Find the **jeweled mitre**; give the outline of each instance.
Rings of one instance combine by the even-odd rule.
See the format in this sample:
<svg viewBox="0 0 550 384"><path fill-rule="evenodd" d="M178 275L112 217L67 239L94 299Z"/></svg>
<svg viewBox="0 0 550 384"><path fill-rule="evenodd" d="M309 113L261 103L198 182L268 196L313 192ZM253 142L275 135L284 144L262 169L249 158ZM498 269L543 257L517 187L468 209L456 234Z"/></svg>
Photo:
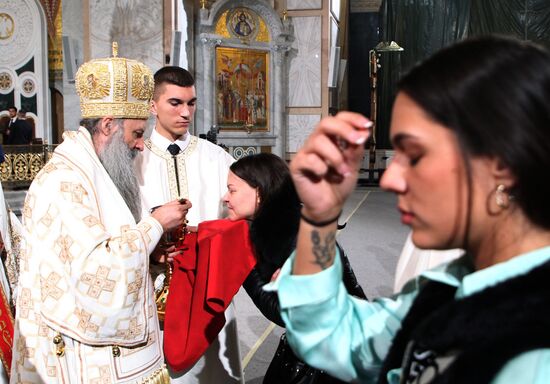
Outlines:
<svg viewBox="0 0 550 384"><path fill-rule="evenodd" d="M76 74L76 90L79 95L82 118L98 118L109 116L116 118L124 118L147 119L150 113L150 101L153 93L154 81L152 71L144 64L135 60L117 57L117 44L113 42L113 57L92 60L81 65Z"/></svg>

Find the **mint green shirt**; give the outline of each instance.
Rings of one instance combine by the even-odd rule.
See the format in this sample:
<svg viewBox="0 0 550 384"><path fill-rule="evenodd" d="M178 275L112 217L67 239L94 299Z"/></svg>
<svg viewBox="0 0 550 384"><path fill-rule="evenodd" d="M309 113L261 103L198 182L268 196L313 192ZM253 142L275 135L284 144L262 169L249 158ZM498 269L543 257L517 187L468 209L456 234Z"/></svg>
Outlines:
<svg viewBox="0 0 550 384"><path fill-rule="evenodd" d="M349 296L341 280L342 270L340 259L337 255L333 266L319 273L311 275L291 275L291 269L295 257L294 253L285 263L277 280L267 285L264 289L278 292L283 320L287 327L287 337L294 350L310 365L324 369L330 374L343 380L364 383L376 382L383 362L395 335L418 293L419 287L424 279L441 282L457 288L455 298L466 297L493 285L525 273L550 260L550 247L545 247L473 273L466 256L446 265L425 272L405 285L401 293L391 298L381 298L370 302ZM511 383L548 383L550 379L550 349L538 349L521 354L509 361L496 376L492 383L496 384ZM400 368L388 372L388 383L393 384L400 383Z"/></svg>

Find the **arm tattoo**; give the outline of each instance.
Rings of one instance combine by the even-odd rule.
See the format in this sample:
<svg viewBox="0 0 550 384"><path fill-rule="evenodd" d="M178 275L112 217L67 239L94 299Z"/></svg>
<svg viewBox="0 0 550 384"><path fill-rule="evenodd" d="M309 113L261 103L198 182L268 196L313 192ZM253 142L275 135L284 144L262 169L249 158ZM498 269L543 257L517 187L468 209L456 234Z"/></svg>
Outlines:
<svg viewBox="0 0 550 384"><path fill-rule="evenodd" d="M320 266L322 270L324 270L329 267L329 263L333 260L335 253L335 232L331 232L327 234L324 240L324 245L322 242L321 237L318 231L314 230L311 233L311 239L313 244L312 251L315 259L312 263Z"/></svg>

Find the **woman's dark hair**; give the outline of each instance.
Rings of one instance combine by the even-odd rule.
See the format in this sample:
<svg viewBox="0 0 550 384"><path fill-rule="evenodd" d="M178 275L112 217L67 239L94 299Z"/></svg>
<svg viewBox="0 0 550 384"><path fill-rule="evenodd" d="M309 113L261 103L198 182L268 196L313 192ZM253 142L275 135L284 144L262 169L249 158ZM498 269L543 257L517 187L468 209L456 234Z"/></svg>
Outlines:
<svg viewBox="0 0 550 384"><path fill-rule="evenodd" d="M550 205L547 200L550 195L550 179L546 176L550 170L550 56L548 52L533 44L504 37L488 36L463 41L440 51L410 71L399 83L399 89L410 97L436 121L454 131L457 136L467 163L470 157L479 156L497 157L513 173L517 180L510 192L518 204L533 223L544 228L550 228Z"/></svg>
<svg viewBox="0 0 550 384"><path fill-rule="evenodd" d="M261 212L262 208L273 199L278 198L283 195L294 197L297 202L297 197L287 164L285 161L276 155L269 153L261 153L247 156L246 156L233 163L230 167L231 171L253 188L257 188L260 199L259 207L257 213Z"/></svg>
<svg viewBox="0 0 550 384"><path fill-rule="evenodd" d="M258 263L257 267L261 273L265 271L272 271L279 267L290 254L294 247L300 219L300 202L290 175L289 169L285 161L276 155L269 153L261 153L241 158L230 166L231 171L253 188L257 188L260 199L259 205L252 221L250 232ZM272 276L266 276L267 281Z"/></svg>

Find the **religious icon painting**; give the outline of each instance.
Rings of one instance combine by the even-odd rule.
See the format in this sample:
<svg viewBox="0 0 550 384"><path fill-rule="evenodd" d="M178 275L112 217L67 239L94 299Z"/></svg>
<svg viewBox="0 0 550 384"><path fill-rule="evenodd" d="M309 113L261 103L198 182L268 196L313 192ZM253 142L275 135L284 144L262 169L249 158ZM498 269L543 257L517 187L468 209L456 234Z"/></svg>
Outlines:
<svg viewBox="0 0 550 384"><path fill-rule="evenodd" d="M267 51L227 47L216 47L216 84L215 88L216 102L216 121L221 130L244 130L248 133L263 131L268 131L269 94L268 89L268 60L269 56Z"/></svg>
<svg viewBox="0 0 550 384"><path fill-rule="evenodd" d="M255 42L263 42L267 43L271 41L268 27L265 21L257 13L250 9L246 8L233 8L222 13L216 22L215 27L215 33L223 38L230 39L238 39L245 44L252 44Z"/></svg>
<svg viewBox="0 0 550 384"><path fill-rule="evenodd" d="M236 8L231 10L227 16L227 28L232 36L244 40L254 40L259 31L259 19L257 14L249 9L245 8Z"/></svg>

